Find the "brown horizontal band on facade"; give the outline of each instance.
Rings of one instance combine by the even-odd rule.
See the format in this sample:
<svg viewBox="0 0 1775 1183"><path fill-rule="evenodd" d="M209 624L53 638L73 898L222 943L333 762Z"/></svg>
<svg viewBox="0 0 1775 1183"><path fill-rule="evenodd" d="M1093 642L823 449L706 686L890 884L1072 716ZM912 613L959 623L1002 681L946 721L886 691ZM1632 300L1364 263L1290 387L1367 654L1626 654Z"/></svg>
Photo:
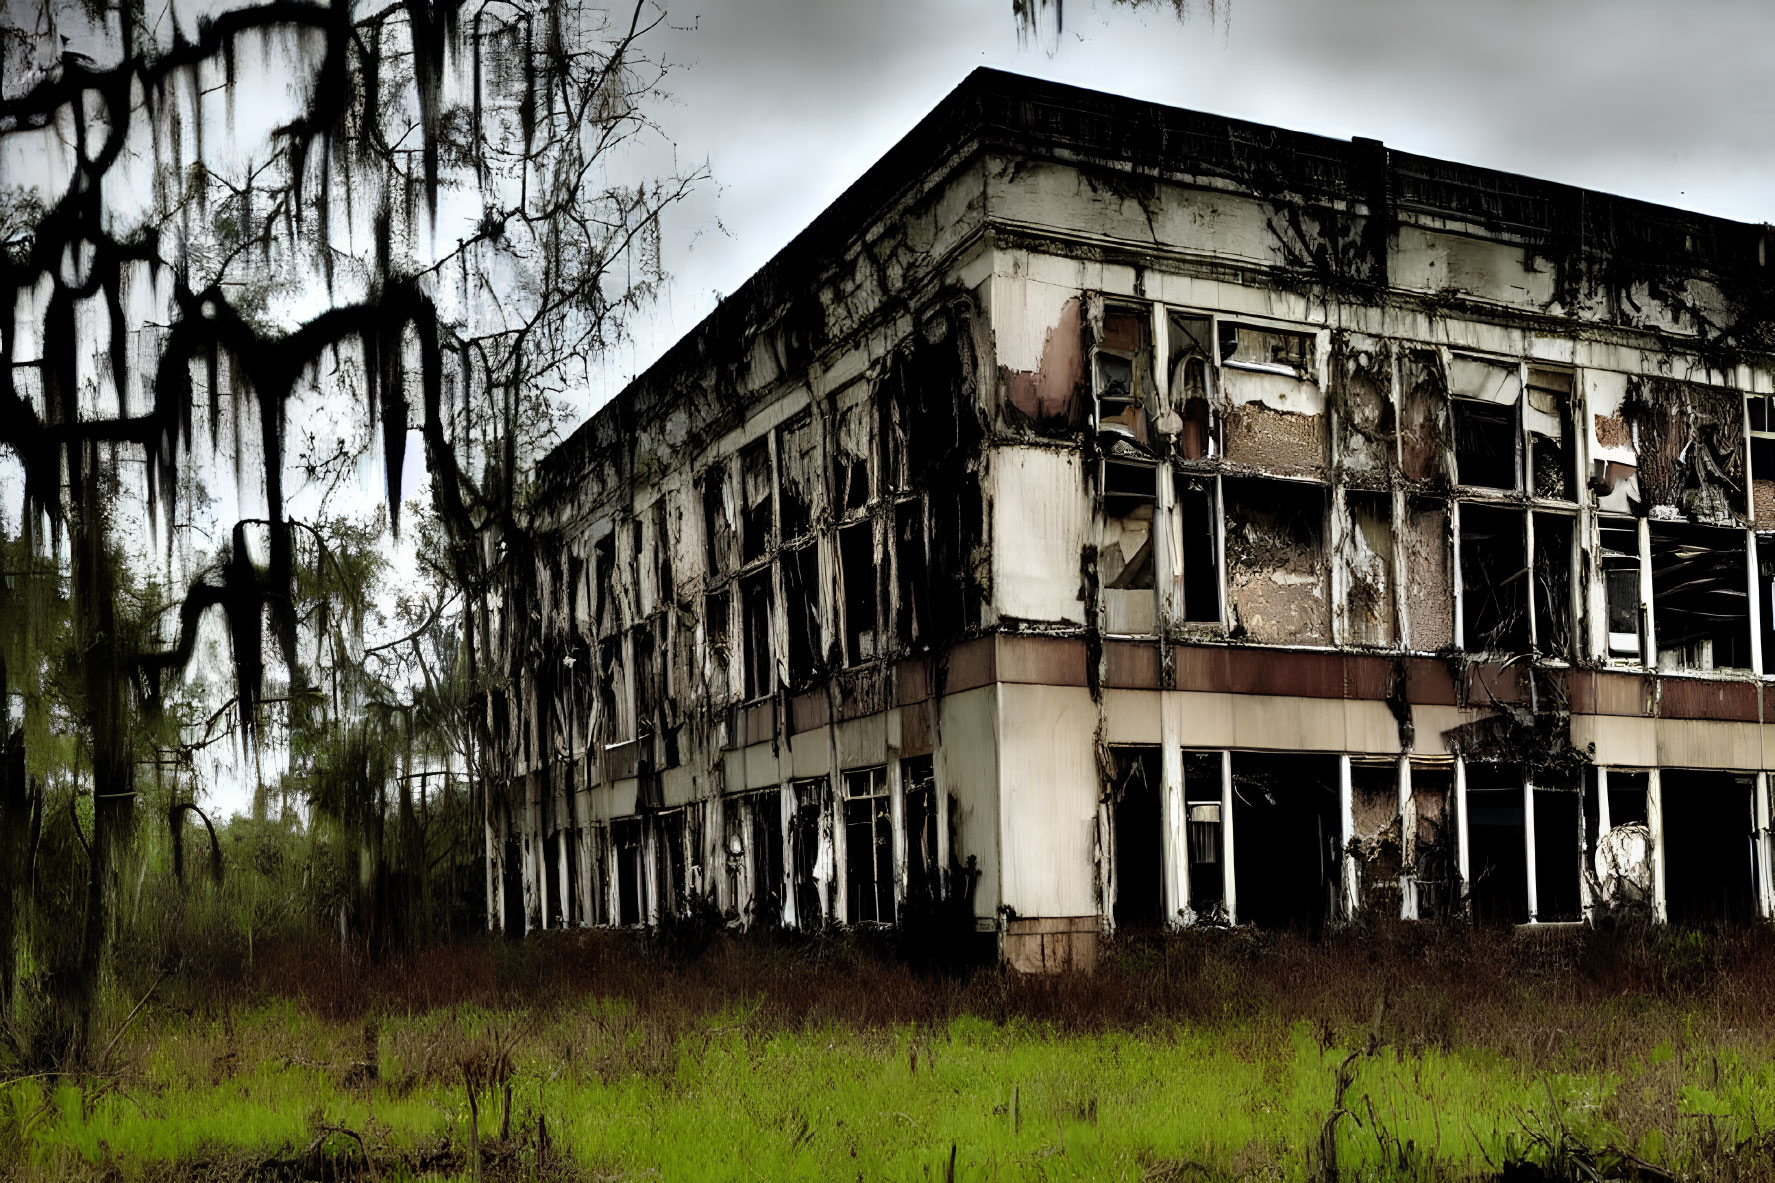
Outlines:
<svg viewBox="0 0 1775 1183"><path fill-rule="evenodd" d="M826 726L831 720L827 691L822 688L790 698L790 734L799 734Z"/></svg>
<svg viewBox="0 0 1775 1183"><path fill-rule="evenodd" d="M927 701L900 708L900 756L905 757L929 755L933 752L934 727L932 723L933 705Z"/></svg>
<svg viewBox="0 0 1775 1183"><path fill-rule="evenodd" d="M1702 719L1756 722L1761 719L1761 685L1745 681L1728 681L1665 676L1661 678L1658 700L1659 717L1678 719Z"/></svg>
<svg viewBox="0 0 1775 1183"><path fill-rule="evenodd" d="M742 706L739 711L740 747L771 741L774 732L776 714L774 700L767 700Z"/></svg>
<svg viewBox="0 0 1775 1183"><path fill-rule="evenodd" d="M638 741L630 740L625 742L605 747L602 754L602 781L607 784L636 775L639 749Z"/></svg>

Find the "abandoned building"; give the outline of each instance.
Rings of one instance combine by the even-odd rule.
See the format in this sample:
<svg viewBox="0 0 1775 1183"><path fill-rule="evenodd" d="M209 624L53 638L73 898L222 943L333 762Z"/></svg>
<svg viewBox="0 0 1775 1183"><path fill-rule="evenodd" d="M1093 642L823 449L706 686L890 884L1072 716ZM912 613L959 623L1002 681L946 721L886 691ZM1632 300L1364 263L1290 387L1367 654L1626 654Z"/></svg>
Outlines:
<svg viewBox="0 0 1775 1183"><path fill-rule="evenodd" d="M1311 930L1368 916L1547 925L1628 909L1683 923L1768 917L1775 637L1775 304L1770 230L1561 185L981 70L974 74L734 296L544 460L536 497L549 527L497 616L511 687L488 702L511 775L488 815L490 923L510 928L650 924L704 900L746 925L888 925L948 907L1018 968L1090 966L1104 935L1132 926L1244 923Z"/></svg>

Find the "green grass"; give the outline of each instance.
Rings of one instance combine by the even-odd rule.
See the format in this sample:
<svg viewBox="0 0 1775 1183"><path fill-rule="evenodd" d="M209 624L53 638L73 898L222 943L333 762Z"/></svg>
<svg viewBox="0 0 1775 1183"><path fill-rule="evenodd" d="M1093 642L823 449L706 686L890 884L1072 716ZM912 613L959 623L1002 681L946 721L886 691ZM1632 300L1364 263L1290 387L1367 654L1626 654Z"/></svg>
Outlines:
<svg viewBox="0 0 1775 1183"><path fill-rule="evenodd" d="M869 955L723 949L693 966L565 942L542 971L520 950L501 985L429 1007L402 1000L399 977L351 996L363 1006L258 989L248 1001L214 1007L162 1005L123 1042L122 1070L103 1081L31 1076L0 1085L0 1158L19 1179L299 1176L301 1162L350 1175L363 1169L353 1130L369 1146L381 1177L470 1177L464 1072L490 1072L495 1083L478 1096L485 1177L943 1180L974 1179L1322 1178L1321 1140L1346 1061L1350 1078L1334 1130L1340 1178L1488 1178L1523 1160L1556 1174L1607 1151L1614 1170L1638 1160L1701 1177L1775 1175L1775 1049L1759 988L1727 967L1680 987L1619 991L1576 968L1538 975L1503 968L1500 982L1422 967L1404 952L1282 946L1256 952L1187 946L1132 952L1089 982L1029 983L985 971L966 984L920 979ZM502 1079L511 1083L509 1131L501 1140ZM361 1064L373 1040L374 1077Z"/></svg>

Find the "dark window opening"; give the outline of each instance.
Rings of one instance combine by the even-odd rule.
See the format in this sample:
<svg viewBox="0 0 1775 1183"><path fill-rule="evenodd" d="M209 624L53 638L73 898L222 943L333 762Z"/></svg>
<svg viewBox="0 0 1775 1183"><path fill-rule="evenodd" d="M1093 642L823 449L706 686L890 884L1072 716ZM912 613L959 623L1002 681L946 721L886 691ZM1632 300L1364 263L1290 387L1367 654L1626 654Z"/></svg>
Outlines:
<svg viewBox="0 0 1775 1183"><path fill-rule="evenodd" d="M621 711L621 704L626 695L621 664L621 648L620 637L605 637L599 644L598 696L602 736L605 744L619 742L628 737L626 724Z"/></svg>
<svg viewBox="0 0 1775 1183"><path fill-rule="evenodd" d="M717 577L732 571L739 563L739 536L735 526L729 467L723 463L706 470L699 483L704 525L705 556L708 576Z"/></svg>
<svg viewBox="0 0 1775 1183"><path fill-rule="evenodd" d="M1471 761L1466 764L1470 893L1474 922L1484 925L1512 925L1528 922L1526 835L1521 774L1517 766Z"/></svg>
<svg viewBox="0 0 1775 1183"><path fill-rule="evenodd" d="M821 461L811 413L803 411L780 429L778 454L782 478L779 488L779 518L782 537L786 540L804 537L811 530L814 512L814 496L821 467Z"/></svg>
<svg viewBox="0 0 1775 1183"><path fill-rule="evenodd" d="M1460 485L1509 490L1517 489L1516 462L1518 435L1516 406L1456 398L1452 401L1457 481Z"/></svg>
<svg viewBox="0 0 1775 1183"><path fill-rule="evenodd" d="M662 918L665 914L682 915L687 903L687 881L686 822L682 809L657 814L655 821L656 850L657 897Z"/></svg>
<svg viewBox="0 0 1775 1183"><path fill-rule="evenodd" d="M1573 518L1555 513L1536 513L1533 518L1534 534L1534 579L1536 648L1542 655L1568 659L1572 653L1572 612Z"/></svg>
<svg viewBox="0 0 1775 1183"><path fill-rule="evenodd" d="M1411 795L1415 825L1409 863L1416 899L1416 916L1421 919L1447 918L1452 915L1458 903L1458 838L1453 807L1453 765L1446 762L1432 763L1413 761L1411 765Z"/></svg>
<svg viewBox="0 0 1775 1183"><path fill-rule="evenodd" d="M1237 920L1270 929L1303 931L1314 937L1321 934L1334 905L1341 844L1335 756L1235 752L1232 756Z"/></svg>
<svg viewBox="0 0 1775 1183"><path fill-rule="evenodd" d="M590 906L588 912L593 924L603 926L610 924L609 893L610 879L608 831L603 827L596 827L591 831L592 842L588 852L591 858Z"/></svg>
<svg viewBox="0 0 1775 1183"><path fill-rule="evenodd" d="M1314 335L1253 327L1222 321L1219 327L1220 356L1224 364L1288 371L1307 379L1316 373Z"/></svg>
<svg viewBox="0 0 1775 1183"><path fill-rule="evenodd" d="M1601 565L1607 615L1607 651L1609 656L1639 660L1642 656L1640 573L1641 568L1637 524L1631 521L1612 523L1608 518L1600 522Z"/></svg>
<svg viewBox="0 0 1775 1183"><path fill-rule="evenodd" d="M752 894L751 909L753 923L767 927L779 927L782 921L785 868L780 794L776 789L750 794L744 799L744 811L748 832Z"/></svg>
<svg viewBox="0 0 1775 1183"><path fill-rule="evenodd" d="M1111 792L1114 826L1114 918L1118 928L1156 927L1163 922L1160 784L1160 753L1157 747L1113 748L1115 779Z"/></svg>
<svg viewBox="0 0 1775 1183"><path fill-rule="evenodd" d="M823 658L819 609L819 568L817 544L810 544L783 552L783 578L786 608L788 675L792 687L803 687L821 667Z"/></svg>
<svg viewBox="0 0 1775 1183"><path fill-rule="evenodd" d="M728 593L724 590L706 596L704 601L705 671L711 694L718 700L725 699L731 690L731 643Z"/></svg>
<svg viewBox="0 0 1775 1183"><path fill-rule="evenodd" d="M560 837L565 849L567 872L566 920L569 925L584 925L586 918L581 900L581 862L579 854L583 831L578 829L560 831Z"/></svg>
<svg viewBox="0 0 1775 1183"><path fill-rule="evenodd" d="M1775 534L1758 534L1756 538L1757 567L1756 592L1759 598L1762 639L1761 645L1763 665L1762 673L1775 673Z"/></svg>
<svg viewBox="0 0 1775 1183"><path fill-rule="evenodd" d="M1580 875L1583 851L1579 792L1538 788L1534 790L1536 870L1536 919L1545 922L1574 921L1581 918Z"/></svg>
<svg viewBox="0 0 1775 1183"><path fill-rule="evenodd" d="M767 568L748 577L741 584L742 637L744 692L746 700L762 698L773 692L775 687L771 637L771 612L772 594L770 573Z"/></svg>
<svg viewBox="0 0 1775 1183"><path fill-rule="evenodd" d="M906 649L917 648L926 642L930 635L926 546L922 503L914 499L896 504L894 519L895 543L896 603L895 636Z"/></svg>
<svg viewBox="0 0 1775 1183"><path fill-rule="evenodd" d="M847 901L847 922L851 924L894 922L893 836L886 767L847 771L844 775L846 797L844 806Z"/></svg>
<svg viewBox="0 0 1775 1183"><path fill-rule="evenodd" d="M907 851L908 908L915 910L927 910L935 905L939 894L939 872L937 834L938 821L932 756L904 758L901 762Z"/></svg>
<svg viewBox="0 0 1775 1183"><path fill-rule="evenodd" d="M815 876L820 854L822 801L826 783L823 777L793 782L793 789L796 803L791 826L790 842L793 863L795 900L798 926L805 930L816 930L824 924L824 912L819 883Z"/></svg>
<svg viewBox="0 0 1775 1183"><path fill-rule="evenodd" d="M1396 917L1402 913L1402 884L1404 849L1399 830L1399 768L1396 759L1355 757L1351 761L1351 819L1353 844L1346 848L1357 852L1357 901L1364 912L1377 916Z"/></svg>
<svg viewBox="0 0 1775 1183"><path fill-rule="evenodd" d="M1755 480L1775 481L1775 439L1767 436L1753 436L1750 442L1752 475Z"/></svg>
<svg viewBox="0 0 1775 1183"><path fill-rule="evenodd" d="M638 727L647 727L651 732L660 704L653 622L649 621L636 626L632 631L631 648L633 660L636 716Z"/></svg>
<svg viewBox="0 0 1775 1183"><path fill-rule="evenodd" d="M514 937L523 934L526 928L523 895L523 853L521 844L516 837L508 837L504 845L504 854L501 866L501 879L503 902L502 922L505 933Z"/></svg>
<svg viewBox="0 0 1775 1183"><path fill-rule="evenodd" d="M1517 510L1463 503L1460 508L1463 649L1472 652L1522 652L1529 647L1528 594L1524 516Z"/></svg>
<svg viewBox="0 0 1775 1183"><path fill-rule="evenodd" d="M1660 778L1667 917L1674 924L1748 923L1755 920L1755 857L1754 776L1726 772L1664 769Z"/></svg>
<svg viewBox="0 0 1775 1183"><path fill-rule="evenodd" d="M749 562L765 555L771 544L774 523L772 501L772 469L768 441L758 440L740 452L742 537L742 561Z"/></svg>
<svg viewBox="0 0 1775 1183"><path fill-rule="evenodd" d="M675 581L671 555L671 534L668 522L668 509L666 500L663 496L654 503L652 510L652 535L656 606L670 605L675 596Z"/></svg>
<svg viewBox="0 0 1775 1183"><path fill-rule="evenodd" d="M1178 482L1178 502L1183 543L1182 591L1184 620L1193 623L1220 623L1220 581L1216 532L1218 518L1213 485L1206 481L1183 479Z"/></svg>
<svg viewBox="0 0 1775 1183"><path fill-rule="evenodd" d="M839 529L838 544L844 595L845 621L845 656L848 664L857 664L876 657L880 651L878 602L879 594L873 522L864 521Z"/></svg>
<svg viewBox="0 0 1775 1183"><path fill-rule="evenodd" d="M618 924L625 926L634 926L643 923L643 866L640 823L638 817L616 820L612 825L612 836L616 851L618 886Z"/></svg>
<svg viewBox="0 0 1775 1183"><path fill-rule="evenodd" d="M1529 441L1530 488L1537 497L1572 501L1575 468L1571 442L1573 438L1571 403L1573 375L1565 372L1530 369L1524 415Z"/></svg>
<svg viewBox="0 0 1775 1183"><path fill-rule="evenodd" d="M1209 378L1214 340L1211 320L1172 315L1169 332L1171 385L1169 393L1173 404L1180 409L1183 426L1177 441L1178 454L1185 459L1198 460L1218 455L1220 451L1210 399Z"/></svg>
<svg viewBox="0 0 1775 1183"><path fill-rule="evenodd" d="M1350 490L1346 495L1349 528L1344 537L1344 567L1347 577L1345 608L1349 642L1360 645L1392 646L1396 632L1396 612L1393 552L1392 500L1390 494Z"/></svg>
<svg viewBox="0 0 1775 1183"><path fill-rule="evenodd" d="M1654 632L1660 669L1751 668L1745 533L1736 529L1654 521L1650 526Z"/></svg>
<svg viewBox="0 0 1775 1183"><path fill-rule="evenodd" d="M1182 760L1187 819L1187 859L1191 908L1199 918L1223 918L1225 905L1222 809L1222 754L1217 751L1185 751Z"/></svg>
<svg viewBox="0 0 1775 1183"><path fill-rule="evenodd" d="M607 635L617 629L619 625L615 581L615 539L613 534L605 536L594 543L594 569L596 604L596 632L601 636Z"/></svg>
<svg viewBox="0 0 1775 1183"><path fill-rule="evenodd" d="M1103 511L1110 517L1128 517L1144 511L1150 516L1150 508L1156 500L1156 468L1151 464L1111 460L1104 461Z"/></svg>
<svg viewBox="0 0 1775 1183"><path fill-rule="evenodd" d="M838 422L837 471L839 503L844 511L851 512L864 508L873 496L870 459L873 451L873 442L870 431L870 407L866 401L853 404L840 413Z"/></svg>

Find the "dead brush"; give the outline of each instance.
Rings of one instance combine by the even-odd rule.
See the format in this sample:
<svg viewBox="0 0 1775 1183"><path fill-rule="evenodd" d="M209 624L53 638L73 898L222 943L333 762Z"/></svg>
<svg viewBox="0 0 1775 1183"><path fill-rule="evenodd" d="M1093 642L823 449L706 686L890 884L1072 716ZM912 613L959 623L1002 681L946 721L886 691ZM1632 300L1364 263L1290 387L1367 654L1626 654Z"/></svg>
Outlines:
<svg viewBox="0 0 1775 1183"><path fill-rule="evenodd" d="M469 1158L472 1175L477 1181L482 1178L483 1158L479 1123L480 1103L483 1096L490 1101L496 1096L503 1097L498 1143L506 1143L510 1136L512 1081L516 1071L513 1055L520 1031L514 1026L505 1032L480 1040L458 1057L457 1063L465 1090L469 1112L468 1129Z"/></svg>

